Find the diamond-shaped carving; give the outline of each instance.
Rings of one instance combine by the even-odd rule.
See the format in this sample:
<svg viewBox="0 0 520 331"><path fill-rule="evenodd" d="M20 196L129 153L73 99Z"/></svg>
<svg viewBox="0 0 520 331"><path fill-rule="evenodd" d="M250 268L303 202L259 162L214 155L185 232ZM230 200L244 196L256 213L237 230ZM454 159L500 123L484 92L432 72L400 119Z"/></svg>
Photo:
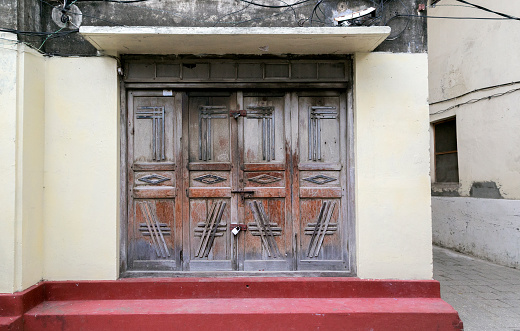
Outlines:
<svg viewBox="0 0 520 331"><path fill-rule="evenodd" d="M305 178L303 180L317 184L321 185L329 182L337 180L337 178L330 177L322 174L318 174L320 175L317 175Z"/></svg>
<svg viewBox="0 0 520 331"><path fill-rule="evenodd" d="M265 174L263 174L258 176L250 178L247 180L261 184L266 184L279 181L281 180L281 178Z"/></svg>
<svg viewBox="0 0 520 331"><path fill-rule="evenodd" d="M193 179L200 182L201 182L205 184L213 184L221 182L226 180L227 179L216 175L211 174L207 174Z"/></svg>
<svg viewBox="0 0 520 331"><path fill-rule="evenodd" d="M160 175L156 174L152 174L140 178L137 180L144 182L152 184L157 184L165 181L170 180L170 178Z"/></svg>

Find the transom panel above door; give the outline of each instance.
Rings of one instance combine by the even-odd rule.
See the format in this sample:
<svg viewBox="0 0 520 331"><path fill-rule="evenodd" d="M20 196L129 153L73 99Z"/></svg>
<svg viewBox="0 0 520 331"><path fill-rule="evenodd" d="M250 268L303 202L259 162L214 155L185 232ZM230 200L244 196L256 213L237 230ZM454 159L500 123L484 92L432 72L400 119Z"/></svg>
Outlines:
<svg viewBox="0 0 520 331"><path fill-rule="evenodd" d="M353 228L348 219L347 191L348 185L347 94L339 91L235 90L199 90L175 92L133 91L128 92L127 162L128 212L126 227L126 270L137 273L186 272L272 272L325 271L351 272L350 240Z"/></svg>

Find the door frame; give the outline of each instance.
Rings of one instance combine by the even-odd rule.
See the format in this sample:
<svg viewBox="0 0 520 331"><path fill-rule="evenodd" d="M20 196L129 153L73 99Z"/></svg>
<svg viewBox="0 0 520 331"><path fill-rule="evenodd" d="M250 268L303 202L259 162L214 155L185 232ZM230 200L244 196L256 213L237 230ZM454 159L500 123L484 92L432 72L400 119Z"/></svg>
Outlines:
<svg viewBox="0 0 520 331"><path fill-rule="evenodd" d="M120 108L119 112L120 122L120 171L119 176L120 180L119 241L119 274L120 278L137 277L232 277L268 276L287 277L301 276L310 277L353 277L357 275L357 265L355 201L355 164L354 137L355 137L353 88L352 79L344 83L334 83L330 84L318 83L309 83L289 84L279 83L273 84L245 83L228 84L224 85L217 83L199 83L187 85L183 83L174 84L170 83L151 83L125 84L124 78L120 76ZM296 92L298 90L323 90L340 89L345 91L347 106L346 126L347 132L346 143L347 147L346 174L346 191L347 209L345 223L349 265L350 269L346 271L284 271L268 272L226 271L142 271L128 270L127 261L128 240L127 236L128 226L128 175L127 171L128 163L128 99L130 91L155 91L157 96L168 94L172 91L183 94L182 107L187 107L187 90L208 89L208 88L219 89L225 88L234 90L276 88L283 90ZM176 259L182 259L182 256L176 256ZM180 154L186 152L181 149ZM183 154L180 159L184 159Z"/></svg>

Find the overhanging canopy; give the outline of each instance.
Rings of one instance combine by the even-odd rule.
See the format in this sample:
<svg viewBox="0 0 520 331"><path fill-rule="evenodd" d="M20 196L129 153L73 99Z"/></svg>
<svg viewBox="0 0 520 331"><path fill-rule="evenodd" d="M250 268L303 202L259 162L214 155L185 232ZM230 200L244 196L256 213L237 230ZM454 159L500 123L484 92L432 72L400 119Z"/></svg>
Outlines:
<svg viewBox="0 0 520 331"><path fill-rule="evenodd" d="M318 54L349 54L359 52L369 52L375 49L390 33L390 27L383 26L361 27L193 27L122 27L82 26L79 31L87 40L99 50L109 54L214 54L218 55L229 54L297 54L301 55Z"/></svg>

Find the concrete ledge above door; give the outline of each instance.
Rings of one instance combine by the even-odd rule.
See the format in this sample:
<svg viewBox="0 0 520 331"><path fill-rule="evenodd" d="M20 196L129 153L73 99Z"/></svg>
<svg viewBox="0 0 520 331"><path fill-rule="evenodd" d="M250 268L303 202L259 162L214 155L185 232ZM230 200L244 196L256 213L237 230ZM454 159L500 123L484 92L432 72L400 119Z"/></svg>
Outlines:
<svg viewBox="0 0 520 331"><path fill-rule="evenodd" d="M295 28L271 27L130 27L82 26L79 31L88 41L100 51L110 55L125 54L252 54L258 55L271 54L350 54L358 52L370 52L383 42L390 33L390 27L384 26L360 27L317 27L307 28L299 27Z"/></svg>

